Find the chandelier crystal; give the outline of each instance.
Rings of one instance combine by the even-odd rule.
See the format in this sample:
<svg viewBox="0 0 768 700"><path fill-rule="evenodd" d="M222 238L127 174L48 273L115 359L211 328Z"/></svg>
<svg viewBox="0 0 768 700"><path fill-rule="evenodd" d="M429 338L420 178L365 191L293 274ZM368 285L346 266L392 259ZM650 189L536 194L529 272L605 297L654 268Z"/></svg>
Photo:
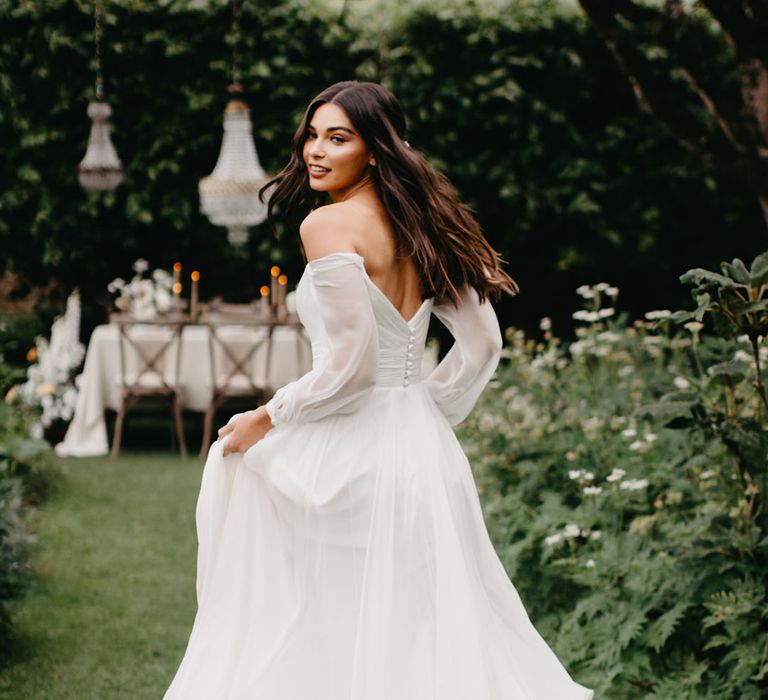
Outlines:
<svg viewBox="0 0 768 700"><path fill-rule="evenodd" d="M259 199L259 192L268 179L259 161L251 131L250 111L246 103L239 98L230 100L225 109L223 126L224 134L219 157L212 173L199 181L199 193L202 211L214 225L225 226L228 231L228 239L232 245L243 245L248 239L248 227L261 223L267 217L267 205Z"/></svg>
<svg viewBox="0 0 768 700"><path fill-rule="evenodd" d="M87 113L92 122L86 153L78 167L80 184L87 190L98 191L112 190L119 185L123 177L122 165L111 141L107 121L111 113L111 108L107 102L101 101L94 101L89 103Z"/></svg>

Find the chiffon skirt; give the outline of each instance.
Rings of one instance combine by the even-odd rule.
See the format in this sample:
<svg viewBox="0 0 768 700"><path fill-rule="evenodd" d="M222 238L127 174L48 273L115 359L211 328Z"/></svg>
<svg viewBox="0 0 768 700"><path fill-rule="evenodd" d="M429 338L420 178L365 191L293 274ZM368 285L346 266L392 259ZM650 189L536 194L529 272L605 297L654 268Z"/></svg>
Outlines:
<svg viewBox="0 0 768 700"><path fill-rule="evenodd" d="M552 651L534 629L489 540L469 465L452 429L425 389L418 384L407 387L377 387L356 412L302 424L277 426L243 455L223 456L221 442L212 445L204 470L197 509L199 548L197 578L198 610L186 653L165 699L179 700L587 700L593 692L573 682Z"/></svg>

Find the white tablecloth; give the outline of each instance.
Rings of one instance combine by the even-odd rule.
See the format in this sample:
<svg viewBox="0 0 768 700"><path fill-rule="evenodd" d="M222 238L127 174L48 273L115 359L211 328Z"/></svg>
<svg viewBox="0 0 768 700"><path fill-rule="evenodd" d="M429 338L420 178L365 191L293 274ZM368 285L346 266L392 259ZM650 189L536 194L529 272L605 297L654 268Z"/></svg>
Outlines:
<svg viewBox="0 0 768 700"><path fill-rule="evenodd" d="M105 409L117 410L121 402L120 342L118 328L114 325L101 325L94 330L87 351L83 373L79 379L79 392L74 415L63 441L54 448L59 456L91 456L107 454L109 449L104 414ZM178 379L181 407L193 411L205 412L212 395L209 328L203 326L186 326L182 332ZM277 327L273 332L269 378L265 376L267 344L262 344L247 364L255 383L275 389L297 378L311 367L311 352L308 344L301 336L301 331L291 327ZM267 333L264 327L232 326L218 329L219 335L226 336L228 345L233 344L246 350ZM135 336L140 345L150 349L158 344L158 337L162 330L148 325L136 329ZM126 355L128 371L137 363L129 351ZM226 374L227 370L217 360L217 374ZM176 368L167 365L164 370L171 376ZM215 350L215 355L218 359L224 354ZM238 358L246 354L238 349Z"/></svg>

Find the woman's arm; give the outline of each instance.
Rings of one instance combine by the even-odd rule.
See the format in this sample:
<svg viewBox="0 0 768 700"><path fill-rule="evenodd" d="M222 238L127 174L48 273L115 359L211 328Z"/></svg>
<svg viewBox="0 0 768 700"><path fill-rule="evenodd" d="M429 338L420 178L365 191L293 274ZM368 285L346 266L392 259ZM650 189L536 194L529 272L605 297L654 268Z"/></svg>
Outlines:
<svg viewBox="0 0 768 700"><path fill-rule="evenodd" d="M492 306L488 301L481 304L474 288L465 285L457 308L449 304L434 307L433 312L444 324L455 338L454 344L441 362L424 381L432 397L451 424L455 426L468 416L483 389L494 373L498 363L502 346L502 339L498 321Z"/></svg>
<svg viewBox="0 0 768 700"><path fill-rule="evenodd" d="M378 340L376 323L364 274L363 260L354 250L351 237L341 234L337 213L316 210L302 226L301 235L309 261L305 274L311 275L311 289L325 333L323 346L327 351L305 375L279 389L266 405L244 415L219 431L219 438L231 433L225 446L225 453L244 451L262 437L272 426L318 420L333 413L354 411L361 400L365 398L374 386L378 356Z"/></svg>

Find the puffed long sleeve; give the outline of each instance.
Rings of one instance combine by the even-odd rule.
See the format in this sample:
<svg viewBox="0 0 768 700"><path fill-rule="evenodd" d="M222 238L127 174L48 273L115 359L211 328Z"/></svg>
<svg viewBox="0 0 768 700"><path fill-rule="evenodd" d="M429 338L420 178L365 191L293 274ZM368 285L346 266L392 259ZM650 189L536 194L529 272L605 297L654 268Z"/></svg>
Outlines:
<svg viewBox="0 0 768 700"><path fill-rule="evenodd" d="M295 381L280 388L266 405L266 409L274 425L318 420L335 412L351 412L375 385L378 354L378 339L376 323L362 267L362 258L354 254L335 253L309 262L307 272L313 277L309 292L315 295L320 318L325 338L322 352L313 359L313 369Z"/></svg>
<svg viewBox="0 0 768 700"><path fill-rule="evenodd" d="M424 381L431 396L453 427L468 416L483 389L494 373L499 361L502 345L502 338L498 321L492 306L488 301L480 303L477 293L472 287L467 285L462 290L458 307L448 304L434 307L433 312L453 335L455 342L444 358Z"/></svg>

